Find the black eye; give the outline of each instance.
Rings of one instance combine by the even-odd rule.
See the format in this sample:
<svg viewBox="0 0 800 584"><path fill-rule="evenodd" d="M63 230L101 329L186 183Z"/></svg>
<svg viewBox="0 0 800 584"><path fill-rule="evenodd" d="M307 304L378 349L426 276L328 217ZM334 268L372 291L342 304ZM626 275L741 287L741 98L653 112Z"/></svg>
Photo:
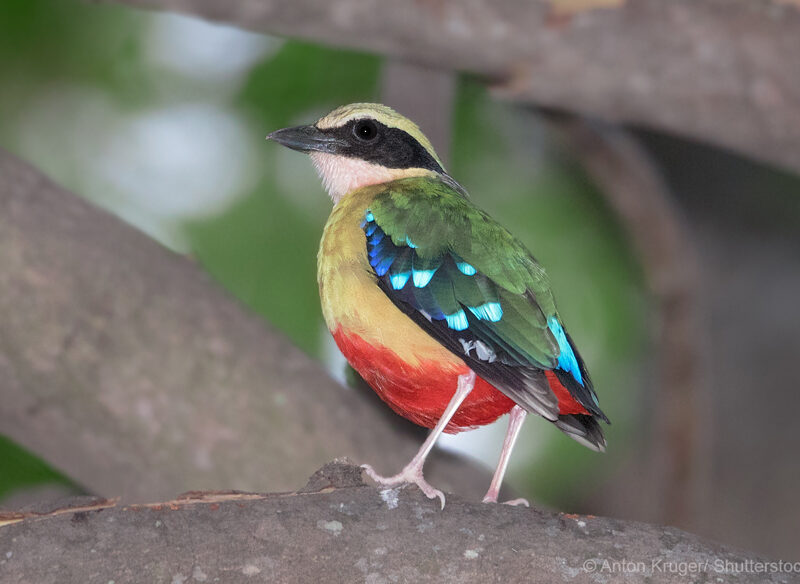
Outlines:
<svg viewBox="0 0 800 584"><path fill-rule="evenodd" d="M353 133L355 137L362 141L368 142L374 140L378 134L378 126L371 120L360 120L353 127Z"/></svg>

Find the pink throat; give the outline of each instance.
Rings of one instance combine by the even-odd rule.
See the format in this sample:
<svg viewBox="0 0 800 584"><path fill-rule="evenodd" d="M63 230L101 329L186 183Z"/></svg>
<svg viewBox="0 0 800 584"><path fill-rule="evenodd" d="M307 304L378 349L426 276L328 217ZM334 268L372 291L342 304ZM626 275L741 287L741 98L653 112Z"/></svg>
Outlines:
<svg viewBox="0 0 800 584"><path fill-rule="evenodd" d="M346 194L361 187L388 182L409 175L408 171L383 167L360 159L319 152L311 152L310 156L315 167L323 182L324 187L335 204Z"/></svg>

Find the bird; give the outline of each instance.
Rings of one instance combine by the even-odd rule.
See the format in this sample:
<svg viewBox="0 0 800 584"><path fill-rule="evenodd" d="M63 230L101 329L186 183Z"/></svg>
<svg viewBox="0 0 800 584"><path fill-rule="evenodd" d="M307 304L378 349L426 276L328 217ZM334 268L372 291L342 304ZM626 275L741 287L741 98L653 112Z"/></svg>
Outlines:
<svg viewBox="0 0 800 584"><path fill-rule="evenodd" d="M273 131L266 139L309 155L333 204L319 247L317 276L323 316L337 346L348 362L392 410L418 425L432 429L416 455L397 475L381 476L369 463L361 466L370 478L383 487L415 483L427 497L445 502L444 493L426 482L422 468L441 433L456 433L489 424L508 412L509 422L498 463L483 502L496 504L511 453L528 412L538 414L580 443L598 452L607 447L599 421L610 422L601 409L586 367L559 314L547 274L524 244L474 203L464 188L445 169L429 140L415 123L383 104L355 103L337 108L314 123ZM529 505L524 498L506 502Z"/></svg>

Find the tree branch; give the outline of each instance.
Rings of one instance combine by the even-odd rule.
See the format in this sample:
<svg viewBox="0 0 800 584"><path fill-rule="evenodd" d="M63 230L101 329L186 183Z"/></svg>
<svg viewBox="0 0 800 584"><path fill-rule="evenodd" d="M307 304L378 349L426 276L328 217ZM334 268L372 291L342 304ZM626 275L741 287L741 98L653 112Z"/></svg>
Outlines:
<svg viewBox="0 0 800 584"><path fill-rule="evenodd" d="M490 0L401 0L381 4L380 9L367 9L361 0L318 2L311 0L229 0L114 0L135 6L182 12L254 30L400 57L433 67L476 73L497 82L498 94L516 101L585 114L609 121L639 125L702 140L771 163L800 171L800 59L800 10L793 3L779 0L599 0L579 2L517 0L502 2Z"/></svg>
<svg viewBox="0 0 800 584"><path fill-rule="evenodd" d="M89 490L102 495L119 494L130 500L152 500L190 489L289 489L325 460L345 454L359 461L378 462L383 472L401 467L415 452L421 438L383 405L331 381L322 368L234 301L188 260L165 249L127 225L49 182L32 168L0 152L0 431L43 457ZM470 489L476 497L489 482L485 472L440 453L430 469L442 485Z"/></svg>
<svg viewBox="0 0 800 584"><path fill-rule="evenodd" d="M120 507L112 501L80 502L72 508L4 515L7 525L0 527L0 580L12 582L140 582L144 581L297 582L502 582L535 581L589 583L611 579L629 582L685 583L688 573L705 581L744 583L789 582L790 574L773 572L757 573L744 567L759 559L675 529L591 516L578 516L533 509L476 503L449 494L444 511L414 487L380 491L362 484L358 467L333 462L317 472L305 489L291 493L262 495L239 493L193 493L165 503Z"/></svg>

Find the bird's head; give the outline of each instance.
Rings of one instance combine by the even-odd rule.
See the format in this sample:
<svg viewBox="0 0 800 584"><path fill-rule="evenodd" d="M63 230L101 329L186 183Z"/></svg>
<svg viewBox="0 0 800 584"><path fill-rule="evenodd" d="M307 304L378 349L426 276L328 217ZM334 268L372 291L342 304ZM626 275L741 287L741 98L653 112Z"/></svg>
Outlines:
<svg viewBox="0 0 800 584"><path fill-rule="evenodd" d="M292 127L272 132L267 138L292 149L309 154L331 198L336 203L346 194L361 187L414 176L440 176L449 182L456 184L446 173L430 142L416 124L388 107L380 104L356 103L337 108L311 125Z"/></svg>

